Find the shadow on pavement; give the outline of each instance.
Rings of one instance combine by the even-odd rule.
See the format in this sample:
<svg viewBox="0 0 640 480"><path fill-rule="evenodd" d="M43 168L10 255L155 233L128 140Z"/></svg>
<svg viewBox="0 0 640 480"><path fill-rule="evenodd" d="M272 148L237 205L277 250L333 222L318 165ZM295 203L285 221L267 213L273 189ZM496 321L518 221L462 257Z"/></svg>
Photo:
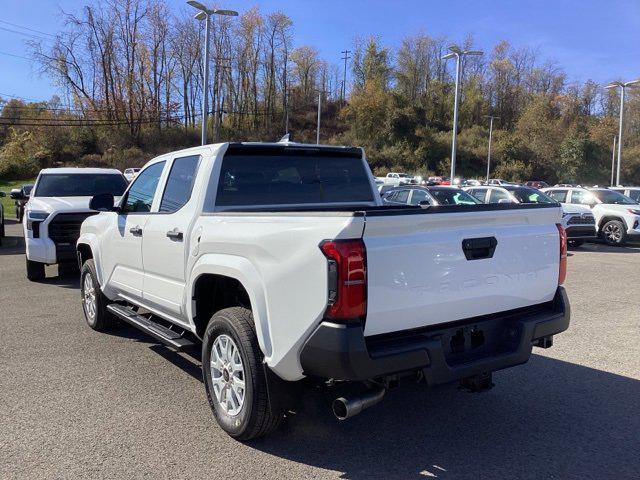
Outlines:
<svg viewBox="0 0 640 480"><path fill-rule="evenodd" d="M25 247L24 238L21 236L16 236L8 235L2 238L0 248L0 256L9 255L25 255Z"/></svg>
<svg viewBox="0 0 640 480"><path fill-rule="evenodd" d="M596 243L586 243L578 247L570 247L569 252L579 252L602 253L619 253L640 254L640 244L634 243L629 243L626 245L621 247L608 245L603 242Z"/></svg>
<svg viewBox="0 0 640 480"><path fill-rule="evenodd" d="M292 418L283 429L268 437L251 443L252 447L275 456L329 470L341 472L344 479L477 478L580 478L636 478L640 467L640 401L640 381L561 361L534 355L527 366L518 367L495 375L496 388L478 395L463 392L452 386L428 389L423 385L414 385L390 392L382 403L341 424L329 414L330 397L325 395L324 401L310 392L304 400L307 411Z"/></svg>

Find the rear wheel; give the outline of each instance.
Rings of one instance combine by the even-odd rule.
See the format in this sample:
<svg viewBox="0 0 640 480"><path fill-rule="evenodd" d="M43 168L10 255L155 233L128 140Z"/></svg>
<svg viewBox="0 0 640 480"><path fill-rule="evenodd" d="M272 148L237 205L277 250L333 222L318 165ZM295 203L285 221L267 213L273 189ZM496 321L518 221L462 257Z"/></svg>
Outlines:
<svg viewBox="0 0 640 480"><path fill-rule="evenodd" d="M604 240L608 245L619 246L623 245L626 241L626 231L624 223L618 220L610 220L603 225L602 230L602 236Z"/></svg>
<svg viewBox="0 0 640 480"><path fill-rule="evenodd" d="M202 368L207 396L215 418L222 429L237 440L248 440L266 435L277 428L283 418L283 413L273 413L268 400L267 381L263 364L263 358L253 327L253 318L250 310L239 307L235 307L222 310L213 315L208 325L203 339Z"/></svg>
<svg viewBox="0 0 640 480"><path fill-rule="evenodd" d="M33 281L39 281L45 279L45 264L40 262L32 261L26 258L26 273L28 280Z"/></svg>
<svg viewBox="0 0 640 480"><path fill-rule="evenodd" d="M93 259L89 259L83 265L81 272L81 295L84 315L88 325L93 329L97 331L103 331L111 329L117 325L117 319L110 314L106 308L109 302L102 292L99 285Z"/></svg>

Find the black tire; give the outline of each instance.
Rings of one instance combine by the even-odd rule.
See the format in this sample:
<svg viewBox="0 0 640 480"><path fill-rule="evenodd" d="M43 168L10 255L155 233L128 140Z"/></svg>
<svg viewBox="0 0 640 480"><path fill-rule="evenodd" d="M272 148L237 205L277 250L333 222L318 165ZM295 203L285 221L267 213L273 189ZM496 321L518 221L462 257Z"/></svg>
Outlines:
<svg viewBox="0 0 640 480"><path fill-rule="evenodd" d="M275 414L271 411L268 396L267 381L263 365L263 355L261 351L254 331L252 314L250 310L240 307L234 307L221 310L213 315L205 331L202 348L202 370L207 396L215 418L220 427L232 437L241 441L245 441L266 435L278 428L284 416L283 412ZM239 351L243 366L243 379L245 383L244 401L238 413L232 416L227 413L216 397L213 386L211 359L212 348L216 339L223 335L230 337Z"/></svg>
<svg viewBox="0 0 640 480"><path fill-rule="evenodd" d="M90 328L97 331L104 331L112 329L118 324L117 319L109 313L106 307L110 303L106 296L102 293L97 278L95 266L93 259L88 259L83 265L80 277L80 289L84 316ZM85 281L88 277L92 285L95 304L93 316L91 315L85 296Z"/></svg>
<svg viewBox="0 0 640 480"><path fill-rule="evenodd" d="M622 221L618 220L610 220L603 225L601 231L601 235L603 239L607 245L617 246L621 246L625 244L627 235L626 232L626 226Z"/></svg>
<svg viewBox="0 0 640 480"><path fill-rule="evenodd" d="M26 271L27 279L31 281L42 281L45 277L45 264L40 262L33 261L26 259Z"/></svg>

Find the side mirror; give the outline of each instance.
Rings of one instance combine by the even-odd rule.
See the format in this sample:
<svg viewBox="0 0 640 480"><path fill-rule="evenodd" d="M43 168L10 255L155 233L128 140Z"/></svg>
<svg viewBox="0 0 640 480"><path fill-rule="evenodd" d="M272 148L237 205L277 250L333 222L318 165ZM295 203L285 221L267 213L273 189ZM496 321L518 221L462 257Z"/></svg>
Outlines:
<svg viewBox="0 0 640 480"><path fill-rule="evenodd" d="M93 196L89 203L89 207L91 210L98 211L102 212L113 211L114 207L114 196L109 193L106 193Z"/></svg>
<svg viewBox="0 0 640 480"><path fill-rule="evenodd" d="M10 192L10 198L14 200L26 200L28 197L25 196L21 189L12 189Z"/></svg>

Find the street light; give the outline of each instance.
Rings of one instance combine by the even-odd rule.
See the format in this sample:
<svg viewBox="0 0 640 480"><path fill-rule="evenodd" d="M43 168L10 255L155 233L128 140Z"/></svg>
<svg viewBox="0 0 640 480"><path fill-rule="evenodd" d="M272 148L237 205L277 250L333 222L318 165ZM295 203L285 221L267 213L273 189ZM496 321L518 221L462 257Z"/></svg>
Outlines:
<svg viewBox="0 0 640 480"><path fill-rule="evenodd" d="M320 145L320 131L321 117L321 113L322 95L328 93L328 91L323 90L319 90L318 93L318 99L317 120L316 145Z"/></svg>
<svg viewBox="0 0 640 480"><path fill-rule="evenodd" d="M620 185L620 180L621 158L623 138L623 126L624 110L625 92L626 88L635 86L640 83L640 79L636 79L625 83L617 81L609 84L604 88L609 89L620 88L621 92L620 105L619 128L618 141L618 151L616 179L616 185Z"/></svg>
<svg viewBox="0 0 640 480"><path fill-rule="evenodd" d="M487 168L486 181L488 185L490 174L491 153L492 139L492 135L493 123L494 119L499 119L500 117L498 116L486 115L483 117L491 119L490 120L490 125L489 140L488 151Z"/></svg>
<svg viewBox="0 0 640 480"><path fill-rule="evenodd" d="M200 11L194 16L198 20L206 20L205 37L205 51L203 64L204 74L203 96L202 107L202 117L201 144L206 146L207 140L208 101L209 64L210 22L211 15L238 16L238 12L232 10L210 9L195 0L190 0L186 3Z"/></svg>
<svg viewBox="0 0 640 480"><path fill-rule="evenodd" d="M456 153L457 145L457 129L459 93L461 61L462 57L469 55L478 56L483 54L483 51L462 50L458 47L454 45L447 48L451 53L447 54L442 57L443 60L447 60L452 58L456 58L456 69L455 86L454 107L453 132L452 141L451 172L451 183L453 183L455 176Z"/></svg>

